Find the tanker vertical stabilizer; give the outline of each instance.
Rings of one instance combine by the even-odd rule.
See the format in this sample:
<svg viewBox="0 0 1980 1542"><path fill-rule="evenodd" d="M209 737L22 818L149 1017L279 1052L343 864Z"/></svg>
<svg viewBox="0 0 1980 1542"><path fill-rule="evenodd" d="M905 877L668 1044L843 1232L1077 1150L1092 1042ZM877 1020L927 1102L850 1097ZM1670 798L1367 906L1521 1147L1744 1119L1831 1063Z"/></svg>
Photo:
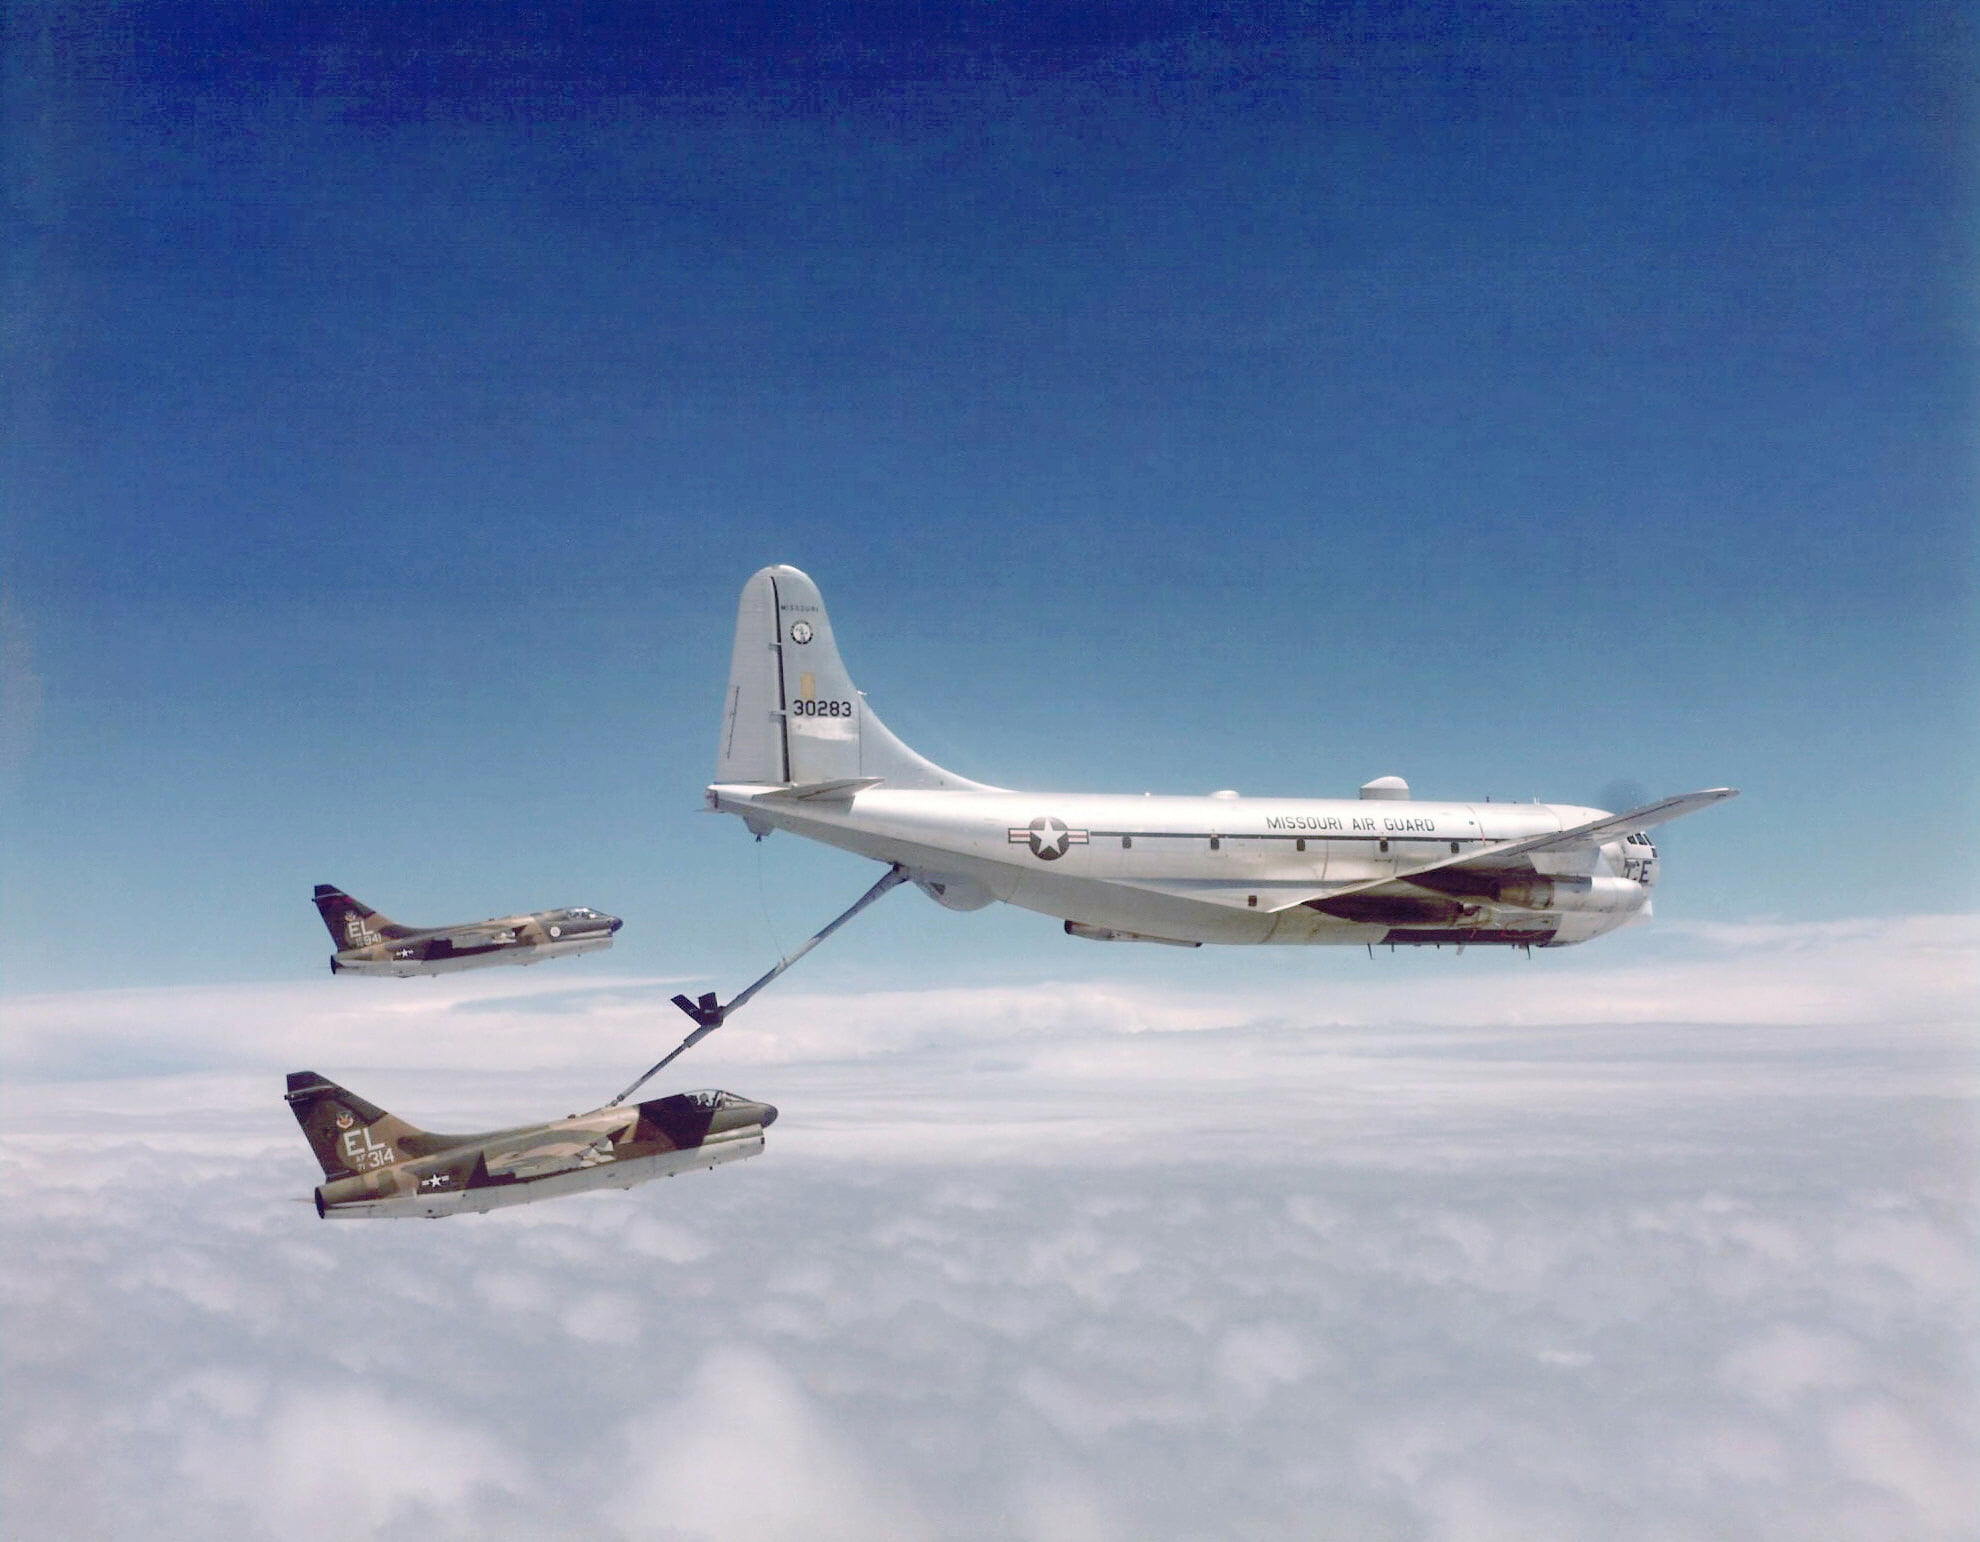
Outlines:
<svg viewBox="0 0 1980 1542"><path fill-rule="evenodd" d="M792 566L766 566L749 579L741 595L717 760L718 784L765 784L803 787L881 783L895 789L995 790L939 767L911 750L886 728L853 685L838 652L825 606L812 579Z"/></svg>

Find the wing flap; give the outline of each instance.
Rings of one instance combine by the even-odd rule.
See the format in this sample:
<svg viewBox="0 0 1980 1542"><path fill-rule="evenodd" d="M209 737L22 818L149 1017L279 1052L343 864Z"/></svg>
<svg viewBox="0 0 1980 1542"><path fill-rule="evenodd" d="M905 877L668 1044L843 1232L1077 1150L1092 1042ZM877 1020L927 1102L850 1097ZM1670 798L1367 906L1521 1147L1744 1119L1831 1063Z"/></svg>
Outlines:
<svg viewBox="0 0 1980 1542"><path fill-rule="evenodd" d="M516 941L517 935L515 926L490 923L478 923L470 925L448 928L427 934L423 940L446 943L455 947L476 947L507 944Z"/></svg>
<svg viewBox="0 0 1980 1542"><path fill-rule="evenodd" d="M1266 914L1291 909L1311 899L1327 897L1342 891L1315 884L1310 879L1280 880L1261 877L1252 879L1111 879L1110 883L1176 899Z"/></svg>
<svg viewBox="0 0 1980 1542"><path fill-rule="evenodd" d="M510 1141L491 1143L483 1157L491 1175L524 1178L575 1167L594 1165L609 1158L615 1142L630 1132L634 1121L621 1110L608 1110L605 1117L594 1116L540 1130L522 1132Z"/></svg>

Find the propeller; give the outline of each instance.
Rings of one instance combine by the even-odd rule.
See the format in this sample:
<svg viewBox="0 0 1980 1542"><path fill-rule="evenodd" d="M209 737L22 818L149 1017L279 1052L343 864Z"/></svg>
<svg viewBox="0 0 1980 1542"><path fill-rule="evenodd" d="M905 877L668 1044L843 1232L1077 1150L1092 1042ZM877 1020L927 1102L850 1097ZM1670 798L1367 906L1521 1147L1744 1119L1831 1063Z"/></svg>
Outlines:
<svg viewBox="0 0 1980 1542"><path fill-rule="evenodd" d="M1596 795L1595 806L1612 813L1618 813L1643 806L1651 801L1652 796L1641 782L1629 778L1619 778L1606 782Z"/></svg>
<svg viewBox="0 0 1980 1542"><path fill-rule="evenodd" d="M1626 777L1611 780L1603 785L1597 795L1598 806L1615 814L1643 806L1652 801L1653 796L1641 782ZM1660 829L1652 836L1661 848L1668 849L1666 832Z"/></svg>

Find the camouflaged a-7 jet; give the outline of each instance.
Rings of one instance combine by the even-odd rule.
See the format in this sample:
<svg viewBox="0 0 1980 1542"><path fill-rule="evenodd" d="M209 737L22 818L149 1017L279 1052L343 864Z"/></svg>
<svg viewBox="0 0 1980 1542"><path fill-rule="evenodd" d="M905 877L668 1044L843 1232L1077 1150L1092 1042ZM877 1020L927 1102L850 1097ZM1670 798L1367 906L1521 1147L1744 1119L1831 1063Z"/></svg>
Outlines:
<svg viewBox="0 0 1980 1542"><path fill-rule="evenodd" d="M495 965L530 965L551 958L589 953L609 948L623 921L590 908L576 907L502 917L449 927L413 928L400 925L330 885L318 884L314 890L314 902L338 949L329 959L332 972L395 976L432 975Z"/></svg>
<svg viewBox="0 0 1980 1542"><path fill-rule="evenodd" d="M717 1090L696 1091L628 1105L608 1105L589 1114L489 1133L446 1135L422 1131L312 1071L289 1073L285 1096L325 1174L312 1199L320 1218L434 1218L493 1209L598 1188L628 1188L644 1181L748 1158L764 1149L764 1129L778 1117L776 1107Z"/></svg>
<svg viewBox="0 0 1980 1542"><path fill-rule="evenodd" d="M1618 813L1583 806L1482 801L1415 801L1402 778L1384 775L1361 786L1358 798L1247 798L1226 790L1196 797L1022 792L987 785L947 771L914 752L883 725L846 673L818 587L797 568L773 565L751 576L742 592L709 809L736 815L759 838L778 828L890 864L889 879L912 881L944 907L968 912L997 900L1058 918L1072 937L1196 946L1206 943L1569 946L1648 917L1660 861L1648 830L1736 795L1722 787L1674 796ZM720 1016L712 997L683 1008L702 1022Z"/></svg>

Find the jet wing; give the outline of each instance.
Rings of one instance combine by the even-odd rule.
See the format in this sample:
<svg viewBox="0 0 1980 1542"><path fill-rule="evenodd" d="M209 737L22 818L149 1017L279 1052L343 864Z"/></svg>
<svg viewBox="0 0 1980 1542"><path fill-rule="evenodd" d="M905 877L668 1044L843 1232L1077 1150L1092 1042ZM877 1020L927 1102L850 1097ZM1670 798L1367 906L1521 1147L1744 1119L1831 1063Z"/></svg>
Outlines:
<svg viewBox="0 0 1980 1542"><path fill-rule="evenodd" d="M516 941L517 934L515 925L495 922L486 922L441 929L427 935L430 940L447 942L457 947L476 947L507 944Z"/></svg>
<svg viewBox="0 0 1980 1542"><path fill-rule="evenodd" d="M614 1110L606 1117L529 1132L489 1145L483 1156L488 1172L494 1176L529 1178L583 1166L591 1166L610 1159L612 1144L631 1128L636 1119L621 1110Z"/></svg>
<svg viewBox="0 0 1980 1542"><path fill-rule="evenodd" d="M1466 867L1494 870L1506 867L1508 860L1543 851L1593 848L1634 831L1653 828L1739 795L1736 788L1716 788L1678 795L1563 830L1484 846L1383 877L1325 891L1322 895L1307 897L1339 898L1441 870ZM1275 904L1274 909L1292 908Z"/></svg>

